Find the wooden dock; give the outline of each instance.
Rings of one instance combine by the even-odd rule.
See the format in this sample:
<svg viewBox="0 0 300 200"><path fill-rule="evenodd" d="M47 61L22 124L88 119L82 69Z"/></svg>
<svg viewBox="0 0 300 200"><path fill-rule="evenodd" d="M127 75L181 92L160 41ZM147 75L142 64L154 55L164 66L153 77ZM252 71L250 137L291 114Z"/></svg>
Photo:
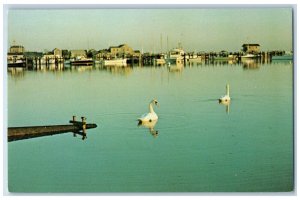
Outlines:
<svg viewBox="0 0 300 200"><path fill-rule="evenodd" d="M78 134L81 135L83 140L86 139L86 129L96 128L98 126L95 124L87 124L85 120L87 119L83 117L82 116L82 121L77 121L75 120L75 116L73 116L73 120L69 120L71 121L69 122L73 124L64 125L60 125L40 126L18 127L9 127L8 130L8 142L26 139L34 138L39 137L48 136L65 133L69 132L73 132L75 137L77 133Z"/></svg>

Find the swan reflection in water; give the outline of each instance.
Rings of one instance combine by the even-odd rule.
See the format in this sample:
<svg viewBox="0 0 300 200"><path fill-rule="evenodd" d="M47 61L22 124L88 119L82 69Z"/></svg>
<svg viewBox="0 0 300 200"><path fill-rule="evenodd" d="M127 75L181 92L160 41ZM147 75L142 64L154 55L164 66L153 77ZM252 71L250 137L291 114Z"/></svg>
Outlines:
<svg viewBox="0 0 300 200"><path fill-rule="evenodd" d="M219 104L221 104L225 106L226 108L226 113L229 114L230 106L230 101L219 101Z"/></svg>
<svg viewBox="0 0 300 200"><path fill-rule="evenodd" d="M150 134L154 137L157 137L158 135L158 131L154 129L155 126L158 120L152 120L154 121L149 122L151 121L140 121L138 122L138 126L141 127L141 126L149 129Z"/></svg>

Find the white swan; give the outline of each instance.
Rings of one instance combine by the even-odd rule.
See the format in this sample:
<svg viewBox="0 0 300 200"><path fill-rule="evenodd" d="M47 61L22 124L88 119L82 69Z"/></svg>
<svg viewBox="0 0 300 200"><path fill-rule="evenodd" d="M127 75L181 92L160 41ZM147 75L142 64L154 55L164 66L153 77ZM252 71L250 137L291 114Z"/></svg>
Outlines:
<svg viewBox="0 0 300 200"><path fill-rule="evenodd" d="M149 107L149 113L146 113L143 115L138 119L139 123L147 122L151 122L157 120L158 118L157 114L154 112L152 104L154 104L158 106L158 101L155 99L154 99L150 102Z"/></svg>
<svg viewBox="0 0 300 200"><path fill-rule="evenodd" d="M226 95L222 96L219 100L220 104L222 102L229 102L231 99L229 95L229 84L227 84L226 87Z"/></svg>

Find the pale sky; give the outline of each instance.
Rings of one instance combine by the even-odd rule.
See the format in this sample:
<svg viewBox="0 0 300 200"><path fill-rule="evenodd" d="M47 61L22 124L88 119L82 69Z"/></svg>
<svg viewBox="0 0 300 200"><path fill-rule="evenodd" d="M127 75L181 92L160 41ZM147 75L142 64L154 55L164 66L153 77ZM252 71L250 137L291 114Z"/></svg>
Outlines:
<svg viewBox="0 0 300 200"><path fill-rule="evenodd" d="M126 43L136 50L143 50L143 52L158 52L177 47L179 42L186 51L219 51L223 50L232 51L239 51L243 43L257 43L261 45L261 50L265 51L270 50L292 50L293 39L292 16L294 11L290 8L222 8L173 9L53 9L12 9L8 10L8 34L8 47L13 44L22 45L29 51L36 51L53 50L54 48L67 49L94 49L98 50L121 44Z"/></svg>

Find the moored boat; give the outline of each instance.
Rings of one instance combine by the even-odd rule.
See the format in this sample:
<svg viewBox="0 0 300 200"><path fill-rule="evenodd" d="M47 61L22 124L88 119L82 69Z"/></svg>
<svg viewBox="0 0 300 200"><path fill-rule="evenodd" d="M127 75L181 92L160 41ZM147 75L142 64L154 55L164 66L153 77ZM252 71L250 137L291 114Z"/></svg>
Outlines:
<svg viewBox="0 0 300 200"><path fill-rule="evenodd" d="M293 54L283 54L285 55L278 56L274 56L273 55L272 60L293 60Z"/></svg>
<svg viewBox="0 0 300 200"><path fill-rule="evenodd" d="M107 66L125 66L127 65L127 61L126 57L125 59L119 58L121 59L104 60L104 65Z"/></svg>
<svg viewBox="0 0 300 200"><path fill-rule="evenodd" d="M179 64L183 64L184 60L184 55L185 53L183 49L179 48L174 48L176 49L171 50L169 53L168 57L166 58L166 62L168 65L177 64L175 65Z"/></svg>
<svg viewBox="0 0 300 200"><path fill-rule="evenodd" d="M7 64L8 64L8 67L11 67L24 68L26 67L26 62L24 60L20 59L21 60L17 60L10 62L9 60Z"/></svg>
<svg viewBox="0 0 300 200"><path fill-rule="evenodd" d="M230 55L226 56L217 56L212 58L215 60L220 61L224 61L235 60L236 58L237 57L233 55Z"/></svg>
<svg viewBox="0 0 300 200"><path fill-rule="evenodd" d="M80 57L75 57L77 58L70 59L70 64L73 65L81 65L79 66L88 65L93 65L93 61L92 58Z"/></svg>
<svg viewBox="0 0 300 200"><path fill-rule="evenodd" d="M257 58L258 56L257 55L248 53L248 54L241 56L241 58Z"/></svg>

